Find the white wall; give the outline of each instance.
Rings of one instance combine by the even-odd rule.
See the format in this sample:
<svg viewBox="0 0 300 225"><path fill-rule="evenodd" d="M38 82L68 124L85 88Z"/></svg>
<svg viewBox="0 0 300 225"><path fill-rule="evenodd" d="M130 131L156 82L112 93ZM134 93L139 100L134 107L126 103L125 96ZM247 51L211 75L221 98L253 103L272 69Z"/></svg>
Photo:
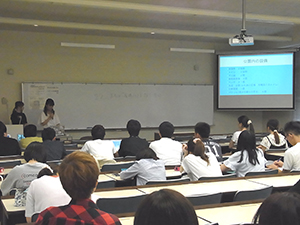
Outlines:
<svg viewBox="0 0 300 225"><path fill-rule="evenodd" d="M214 49L226 51L233 50L227 43L223 45L211 43L186 42L171 40L158 40L91 36L25 32L5 31L0 31L0 56L1 60L0 67L0 99L4 98L8 100L8 105L0 103L0 120L6 123L10 123L9 116L14 106L14 102L21 99L21 82L85 82L120 83L199 84L216 84L217 74L217 59L215 54L183 53L170 52L168 48L175 47ZM257 132L265 131L265 124L269 117L277 117L283 123L293 118L293 113L289 112L233 111L214 111L214 124L211 132L216 134L225 133L233 133L237 128L237 117L243 114L246 114L253 120ZM113 50L103 49L73 48L61 47L59 42L72 42L106 44L115 44L117 48ZM141 135L152 140L154 130L142 130ZM114 131L109 131L108 136L127 136L126 132ZM73 133L73 137L82 136L88 132ZM14 75L7 75L8 69L14 69ZM181 131L192 131L192 127L188 129L177 129ZM260 48L257 44L254 48ZM201 114L198 119L201 121ZM127 121L123 121L125 126Z"/></svg>

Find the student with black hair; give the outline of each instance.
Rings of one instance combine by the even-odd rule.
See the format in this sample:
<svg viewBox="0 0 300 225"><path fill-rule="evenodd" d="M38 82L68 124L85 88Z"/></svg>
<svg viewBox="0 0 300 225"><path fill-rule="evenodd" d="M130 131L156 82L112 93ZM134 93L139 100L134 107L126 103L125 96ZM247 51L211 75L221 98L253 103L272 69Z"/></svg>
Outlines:
<svg viewBox="0 0 300 225"><path fill-rule="evenodd" d="M180 193L176 191L168 189L161 189L161 190L153 192L144 199L139 206L135 214L134 225L198 225L198 219L195 211L193 206L190 201L186 198Z"/></svg>
<svg viewBox="0 0 300 225"><path fill-rule="evenodd" d="M147 148L138 152L136 156L136 162L130 167L126 170L121 172L120 174L120 178L123 179L127 179L134 178L136 175L137 181L137 185L145 185L148 181L153 180L166 180L166 175L164 162L158 158L153 150L149 148Z"/></svg>
<svg viewBox="0 0 300 225"><path fill-rule="evenodd" d="M253 219L253 224L264 225L300 225L300 195L296 193L290 192L276 192L263 201L256 213Z"/></svg>
<svg viewBox="0 0 300 225"><path fill-rule="evenodd" d="M119 156L125 157L126 156L135 156L139 151L148 147L150 145L149 144L146 140L139 137L139 133L141 128L141 125L139 121L131 119L132 120L129 120L126 127L128 132L130 136L131 137L122 139L120 146L120 148L118 152Z"/></svg>
<svg viewBox="0 0 300 225"><path fill-rule="evenodd" d="M247 130L243 130L239 136L237 147L237 151L221 164L221 168L222 172L227 172L225 171L231 170L235 171L238 177L244 177L247 172L251 172L264 171L265 169L265 165L267 161L264 157L264 152L260 149L256 148L255 134Z"/></svg>
<svg viewBox="0 0 300 225"><path fill-rule="evenodd" d="M93 140L90 140L85 143L82 148L81 151L86 152L90 154L95 158L98 160L113 160L116 155L117 157L117 150L115 147L113 142L109 140L103 140L105 136L105 128L101 125L96 125L92 128L91 133Z"/></svg>
<svg viewBox="0 0 300 225"><path fill-rule="evenodd" d="M46 163L45 165L47 155L44 147L42 143L37 142L33 142L26 147L24 154L24 158L27 163L20 165L16 166L9 172L7 176L2 182L1 187L2 195L8 195L10 191L15 188L20 192L24 192L29 186L32 180L36 179L39 171L45 167L49 167Z"/></svg>
<svg viewBox="0 0 300 225"><path fill-rule="evenodd" d="M165 165L180 165L183 156L182 145L180 142L173 140L172 141L172 137L174 132L174 125L167 121L160 123L159 129L159 133L161 138L162 139L151 142L149 146L155 152L158 157L159 158L165 162Z"/></svg>
<svg viewBox="0 0 300 225"><path fill-rule="evenodd" d="M279 126L279 121L276 119L270 119L267 123L267 129L270 134L267 136L263 138L258 148L260 148L265 151L271 149L283 149L288 148L288 146L284 136L278 132Z"/></svg>
<svg viewBox="0 0 300 225"><path fill-rule="evenodd" d="M195 181L199 179L200 177L205 176L221 176L222 174L219 164L216 157L213 153L209 152L206 152L205 146L199 138L194 138L196 139L190 139L187 144L183 147L184 149L184 158L182 162L182 164L180 168L181 172L185 171L189 177L191 181Z"/></svg>
<svg viewBox="0 0 300 225"><path fill-rule="evenodd" d="M19 142L21 148L24 149L32 142L36 141L37 142L43 142L43 139L41 137L37 137L37 127L33 124L29 124L25 126L24 126L23 130L25 138L21 139Z"/></svg>
<svg viewBox="0 0 300 225"><path fill-rule="evenodd" d="M229 149L233 149L236 145L240 134L241 134L242 131L250 129L249 130L253 133L255 133L254 128L252 122L247 116L243 115L239 117L238 118L238 128L240 129L233 134L229 144Z"/></svg>
<svg viewBox="0 0 300 225"><path fill-rule="evenodd" d="M25 114L23 113L24 107L24 103L21 101L17 101L16 103L15 101L15 106L13 110L10 118L13 125L14 124L23 124L23 125L27 124L27 118Z"/></svg>
<svg viewBox="0 0 300 225"><path fill-rule="evenodd" d="M200 122L196 124L194 130L194 136L195 138L199 138L203 143L207 152L213 153L217 158L217 159L219 162L223 161L222 155L222 151L221 146L217 143L212 141L211 142L209 138L210 132L210 125L204 122Z"/></svg>
<svg viewBox="0 0 300 225"><path fill-rule="evenodd" d="M55 104L53 99L49 98L48 98L45 103L45 105L43 111L40 116L39 121L39 122L44 128L51 127L59 127L60 125L60 120L57 114L54 110L53 108Z"/></svg>
<svg viewBox="0 0 300 225"><path fill-rule="evenodd" d="M4 123L0 121L0 156L16 155L20 155L21 154L21 150L19 144L17 140L12 138L7 137L7 129Z"/></svg>
<svg viewBox="0 0 300 225"><path fill-rule="evenodd" d="M282 173L283 172L289 172L292 170L300 170L300 121L291 121L287 123L286 122L284 129L285 136L287 141L292 145L292 147L285 151L284 156L284 162L283 162L279 160L274 162L274 164L272 164L276 167L274 168L283 167Z"/></svg>
<svg viewBox="0 0 300 225"><path fill-rule="evenodd" d="M43 144L46 150L47 154L47 161L55 160L59 160L64 158L67 154L64 146L62 142L56 140L56 134L55 130L49 127L44 129L43 128L42 135Z"/></svg>

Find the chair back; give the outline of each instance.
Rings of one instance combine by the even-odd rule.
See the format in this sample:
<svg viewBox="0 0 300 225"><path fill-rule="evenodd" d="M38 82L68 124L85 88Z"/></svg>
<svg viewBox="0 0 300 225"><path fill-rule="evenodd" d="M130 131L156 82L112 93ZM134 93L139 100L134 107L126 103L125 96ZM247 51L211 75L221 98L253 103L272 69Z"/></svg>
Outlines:
<svg viewBox="0 0 300 225"><path fill-rule="evenodd" d="M137 196L124 197L110 198L99 198L96 203L99 209L109 213L116 214L137 212L136 211L140 203L146 196L147 195L139 195Z"/></svg>
<svg viewBox="0 0 300 225"><path fill-rule="evenodd" d="M193 196L189 196L185 197L194 205L192 206L197 206L211 204L216 204L221 203L222 195L222 193L215 193L213 194L203 195Z"/></svg>
<svg viewBox="0 0 300 225"><path fill-rule="evenodd" d="M266 169L265 171L249 172L244 175L247 176L254 176L265 175L274 174L278 174L278 170L276 169L277 170L270 169Z"/></svg>
<svg viewBox="0 0 300 225"><path fill-rule="evenodd" d="M115 180L111 180L109 181L102 181L98 182L96 189L111 188L115 187L116 180L115 182Z"/></svg>
<svg viewBox="0 0 300 225"><path fill-rule="evenodd" d="M93 140L92 136L84 136L79 139L81 140Z"/></svg>
<svg viewBox="0 0 300 225"><path fill-rule="evenodd" d="M146 183L146 185L162 184L176 183L183 182L188 182L191 180L188 178L181 178L179 179L162 180L152 180L151 182L151 180Z"/></svg>
<svg viewBox="0 0 300 225"><path fill-rule="evenodd" d="M60 165L62 161L61 159L59 160L50 160L45 163L49 164L53 164Z"/></svg>
<svg viewBox="0 0 300 225"><path fill-rule="evenodd" d="M108 164L104 164L101 169L101 172L114 171L121 171L121 169L126 169L133 165L135 163L133 162L124 162L124 163Z"/></svg>
<svg viewBox="0 0 300 225"><path fill-rule="evenodd" d="M5 168L9 167L13 167L17 165L21 165L21 160L11 160L9 161L1 161L0 163L0 167L4 167Z"/></svg>
<svg viewBox="0 0 300 225"><path fill-rule="evenodd" d="M221 179L225 179L237 177L235 173L230 173L232 174L228 174L220 176L204 176L199 178L198 180L210 180Z"/></svg>
<svg viewBox="0 0 300 225"><path fill-rule="evenodd" d="M273 188L273 186L269 186L264 188L255 190L241 191L237 191L235 195L234 196L233 200L234 202L239 201L244 201L253 200L264 199L271 195Z"/></svg>
<svg viewBox="0 0 300 225"><path fill-rule="evenodd" d="M125 156L125 159L131 160L135 160L136 158L136 156Z"/></svg>

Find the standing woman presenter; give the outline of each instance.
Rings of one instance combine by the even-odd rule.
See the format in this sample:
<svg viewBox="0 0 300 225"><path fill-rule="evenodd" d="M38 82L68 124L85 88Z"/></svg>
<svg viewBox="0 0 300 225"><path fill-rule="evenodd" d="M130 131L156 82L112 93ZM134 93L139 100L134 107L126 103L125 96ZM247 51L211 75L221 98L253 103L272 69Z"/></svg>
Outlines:
<svg viewBox="0 0 300 225"><path fill-rule="evenodd" d="M54 110L53 108L55 104L54 105L54 100L50 98L48 98L45 103L44 109L40 116L39 121L39 122L44 128L51 127L60 127L60 120L57 114Z"/></svg>

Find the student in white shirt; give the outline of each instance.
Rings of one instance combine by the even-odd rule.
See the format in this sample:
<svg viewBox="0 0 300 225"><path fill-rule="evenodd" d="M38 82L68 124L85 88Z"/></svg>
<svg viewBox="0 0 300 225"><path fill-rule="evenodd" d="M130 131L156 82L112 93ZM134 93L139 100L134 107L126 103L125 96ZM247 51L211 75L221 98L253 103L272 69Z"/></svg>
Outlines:
<svg viewBox="0 0 300 225"><path fill-rule="evenodd" d="M287 143L284 136L278 132L279 126L279 121L276 119L270 119L267 123L267 129L270 134L262 139L262 140L259 147L260 148L265 151L271 149L284 149L288 147Z"/></svg>
<svg viewBox="0 0 300 225"><path fill-rule="evenodd" d="M151 142L149 147L155 152L158 158L162 159L165 163L165 165L179 165L181 164L182 156L183 156L182 145L180 142L173 140L171 138L174 132L174 125L167 121L164 122L159 125L159 133L161 137L161 139L156 141Z"/></svg>
<svg viewBox="0 0 300 225"><path fill-rule="evenodd" d="M229 149L233 149L237 144L238 139L241 132L248 129L253 133L255 133L254 128L252 125L252 122L247 116L243 115L239 117L238 118L238 126L239 130L233 133L232 137L229 144Z"/></svg>
<svg viewBox="0 0 300 225"><path fill-rule="evenodd" d="M93 140L87 141L83 146L81 150L81 151L86 152L90 154L95 158L98 160L113 160L117 153L117 149L115 147L113 142L109 140L103 140L105 135L105 128L101 125L96 125L92 128L91 132Z"/></svg>
<svg viewBox="0 0 300 225"><path fill-rule="evenodd" d="M285 136L287 140L293 147L292 147L285 151L284 156L284 162L280 161L275 161L273 165L275 168L282 167L283 167L282 173L283 172L289 172L292 170L300 170L300 121L292 121L285 124L284 130Z"/></svg>
<svg viewBox="0 0 300 225"><path fill-rule="evenodd" d="M145 185L148 181L153 180L157 181L158 180L166 180L166 175L164 162L158 158L153 150L149 148L145 148L147 149L141 150L136 154L136 159L137 161L130 167L126 170L121 172L120 174L120 178L123 179L128 179L132 178L137 177L137 185Z"/></svg>
<svg viewBox="0 0 300 225"><path fill-rule="evenodd" d="M33 180L30 185L27 192L26 204L25 211L25 216L28 223L30 223L32 215L36 213L39 213L47 208L51 206L59 206L68 204L71 200L70 196L66 193L61 184L58 174L52 172L47 168L43 168L38 175L38 179ZM42 172L46 174L46 175L41 176Z"/></svg>
<svg viewBox="0 0 300 225"><path fill-rule="evenodd" d="M247 172L256 172L265 170L265 163L267 162L264 156L264 152L260 149L256 148L256 144L255 137L254 133L250 132L251 131L244 130L239 136L237 147L237 151L221 164L221 168L222 172L227 172L225 171L231 170L235 171L238 177L244 177Z"/></svg>
<svg viewBox="0 0 300 225"><path fill-rule="evenodd" d="M185 171L188 175L191 181L195 181L199 179L200 177L205 176L221 176L222 174L219 164L215 155L211 152L205 152L206 150L204 145L200 139L196 138L197 139L192 139L188 141L187 145L183 146L184 150L185 156L182 162L182 164L180 168L181 172Z"/></svg>

